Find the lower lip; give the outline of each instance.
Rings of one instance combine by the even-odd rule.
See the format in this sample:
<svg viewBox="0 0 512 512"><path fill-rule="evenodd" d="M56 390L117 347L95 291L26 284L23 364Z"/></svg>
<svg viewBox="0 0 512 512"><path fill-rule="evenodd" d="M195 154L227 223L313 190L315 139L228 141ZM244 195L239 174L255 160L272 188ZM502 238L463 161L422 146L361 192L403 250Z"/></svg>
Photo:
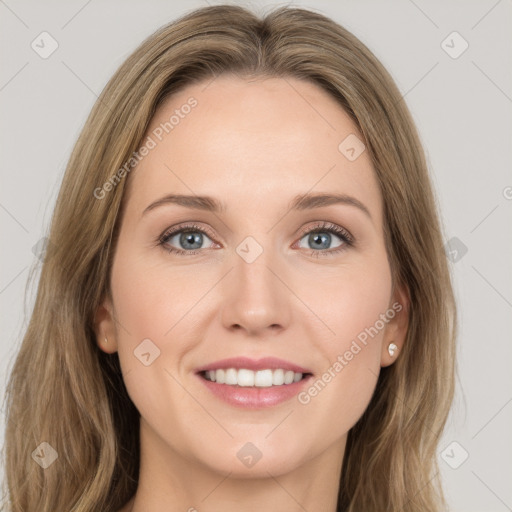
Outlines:
<svg viewBox="0 0 512 512"><path fill-rule="evenodd" d="M250 409L260 409L275 406L284 402L292 398L300 392L300 391L313 376L309 375L297 382L278 386L264 387L245 387L221 384L207 380L198 374L198 377L212 393L230 405Z"/></svg>

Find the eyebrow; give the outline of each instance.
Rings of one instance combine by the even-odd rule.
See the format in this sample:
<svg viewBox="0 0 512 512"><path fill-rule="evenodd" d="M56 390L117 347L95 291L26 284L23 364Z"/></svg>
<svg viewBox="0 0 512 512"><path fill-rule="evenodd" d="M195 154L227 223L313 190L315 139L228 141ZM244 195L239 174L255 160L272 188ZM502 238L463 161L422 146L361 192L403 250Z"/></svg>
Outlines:
<svg viewBox="0 0 512 512"><path fill-rule="evenodd" d="M360 201L354 197L343 194L310 193L306 193L295 196L289 204L289 210L296 210L301 211L309 209L319 208L337 204L343 204L355 207L362 211L371 219L371 215L367 207ZM142 213L143 216L150 211L163 205L174 204L188 208L220 213L226 210L225 204L210 196L187 195L177 194L169 194L148 205Z"/></svg>

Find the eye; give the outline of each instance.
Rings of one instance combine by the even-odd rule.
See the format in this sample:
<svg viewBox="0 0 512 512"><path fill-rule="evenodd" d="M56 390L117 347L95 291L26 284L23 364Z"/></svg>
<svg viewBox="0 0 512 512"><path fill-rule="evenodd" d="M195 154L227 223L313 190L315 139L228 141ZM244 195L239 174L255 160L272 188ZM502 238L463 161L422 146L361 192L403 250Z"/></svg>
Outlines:
<svg viewBox="0 0 512 512"><path fill-rule="evenodd" d="M302 231L301 236L298 242L297 248L302 249L312 249L310 255L315 257L336 255L354 244L354 240L351 234L346 230L338 225L327 222L319 222L311 228ZM157 239L157 244L164 248L167 252L184 256L188 256L198 254L204 249L215 247L216 243L212 241L207 230L195 224L188 224L174 227L167 230ZM210 241L210 247L203 247L205 239ZM304 239L306 246L302 245Z"/></svg>
<svg viewBox="0 0 512 512"><path fill-rule="evenodd" d="M203 244L206 239L213 243L203 228L194 224L189 225L182 225L167 231L160 237L158 243L168 251L168 252L183 255L193 255L198 253L202 249L204 249ZM177 244L178 248L175 247Z"/></svg>
<svg viewBox="0 0 512 512"><path fill-rule="evenodd" d="M322 222L305 232L299 242L299 248L313 249L310 255L315 256L336 254L344 250L353 245L354 240L348 231L341 227L327 222ZM305 240L306 247L300 243ZM334 234L334 241L332 236Z"/></svg>

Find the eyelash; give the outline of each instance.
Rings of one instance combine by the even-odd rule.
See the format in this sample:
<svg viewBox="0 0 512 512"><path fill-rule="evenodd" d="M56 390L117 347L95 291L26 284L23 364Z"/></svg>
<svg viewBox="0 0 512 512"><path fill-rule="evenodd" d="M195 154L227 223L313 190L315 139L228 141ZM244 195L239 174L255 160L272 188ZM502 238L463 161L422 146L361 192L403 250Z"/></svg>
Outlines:
<svg viewBox="0 0 512 512"><path fill-rule="evenodd" d="M354 245L354 239L347 230L329 222L322 221L311 228L301 231L299 241L306 235L313 233L332 233L338 236L344 242L340 246L334 249L318 250L312 250L310 256L316 257L325 256L331 256L339 253ZM212 239L214 238L208 230L196 224L190 224L180 225L174 228L168 230L158 237L157 241L157 245L162 247L166 252L176 254L182 256L189 256L197 254L205 249L192 250L187 251L166 245L170 238L182 232L199 232L206 235Z"/></svg>

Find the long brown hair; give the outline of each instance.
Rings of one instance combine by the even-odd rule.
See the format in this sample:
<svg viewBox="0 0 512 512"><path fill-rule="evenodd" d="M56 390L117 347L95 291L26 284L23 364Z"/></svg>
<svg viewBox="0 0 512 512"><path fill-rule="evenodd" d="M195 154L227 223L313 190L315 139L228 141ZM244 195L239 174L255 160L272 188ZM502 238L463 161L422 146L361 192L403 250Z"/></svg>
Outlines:
<svg viewBox="0 0 512 512"><path fill-rule="evenodd" d="M300 8L281 7L260 18L243 7L219 5L192 11L149 36L118 69L93 107L70 157L51 222L48 250L42 267L34 308L8 383L6 435L4 449L9 508L11 512L118 511L136 492L139 466L139 415L124 386L117 353L107 354L98 349L94 332L94 315L105 294L109 294L110 270L130 171L119 172L142 144L149 122L163 99L193 82L228 73L249 76L293 77L311 81L330 93L348 113L359 128L373 164L384 200L387 250L395 282L405 284L410 297L409 326L404 348L395 364L382 369L371 404L348 435L338 499L338 511L361 512L392 510L425 512L438 510L443 502L436 460L436 447L451 404L454 386L455 305L438 215L424 155L412 118L394 81L370 50L351 33L325 16ZM46 470L35 462L39 449L51 453L45 441L59 456Z"/></svg>

